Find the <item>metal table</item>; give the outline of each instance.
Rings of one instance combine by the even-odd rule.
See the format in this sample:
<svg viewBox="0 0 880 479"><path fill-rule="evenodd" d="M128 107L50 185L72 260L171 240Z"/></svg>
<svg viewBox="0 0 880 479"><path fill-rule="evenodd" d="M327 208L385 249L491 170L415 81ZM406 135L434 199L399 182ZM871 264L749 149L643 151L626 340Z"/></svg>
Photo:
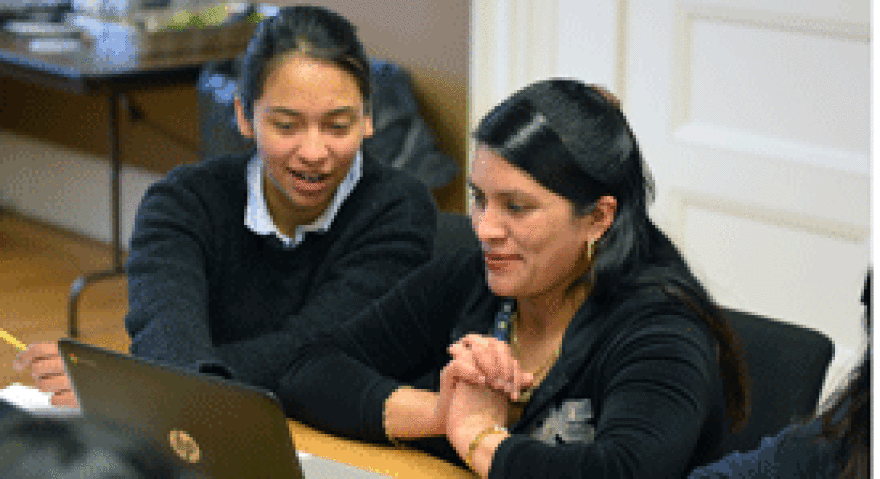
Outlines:
<svg viewBox="0 0 880 479"><path fill-rule="evenodd" d="M77 94L106 96L109 107L109 150L111 166L110 190L113 263L110 269L82 275L72 284L69 297L68 335L75 339L79 334L77 312L79 296L89 284L111 278L124 273L120 240L120 179L121 163L119 142L120 110L129 111L128 92L152 87L186 83L194 84L202 67L206 62L228 60L242 52L217 49L185 55L147 57L139 55L135 42L105 44L106 48L93 44L69 53L38 54L30 51L28 39L0 31L0 75L27 81L44 87L62 90Z"/></svg>

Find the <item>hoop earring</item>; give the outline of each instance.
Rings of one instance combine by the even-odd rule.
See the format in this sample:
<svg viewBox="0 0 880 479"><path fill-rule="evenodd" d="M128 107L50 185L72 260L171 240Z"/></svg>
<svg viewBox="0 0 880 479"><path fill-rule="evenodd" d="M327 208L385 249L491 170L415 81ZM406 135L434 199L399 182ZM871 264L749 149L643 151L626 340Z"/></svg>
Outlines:
<svg viewBox="0 0 880 479"><path fill-rule="evenodd" d="M591 261L595 252L595 246L596 240L589 240L586 251L587 261Z"/></svg>

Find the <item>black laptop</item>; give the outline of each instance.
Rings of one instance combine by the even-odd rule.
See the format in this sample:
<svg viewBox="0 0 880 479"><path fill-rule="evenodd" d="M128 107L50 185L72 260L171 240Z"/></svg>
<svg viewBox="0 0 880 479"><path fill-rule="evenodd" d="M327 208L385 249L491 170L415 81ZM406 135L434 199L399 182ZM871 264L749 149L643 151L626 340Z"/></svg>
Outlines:
<svg viewBox="0 0 880 479"><path fill-rule="evenodd" d="M84 417L166 447L169 454L177 459L182 468L200 472L214 478L374 478L385 476L310 455L303 459L297 455L285 415L278 400L268 391L215 377L193 373L65 338L58 342Z"/></svg>

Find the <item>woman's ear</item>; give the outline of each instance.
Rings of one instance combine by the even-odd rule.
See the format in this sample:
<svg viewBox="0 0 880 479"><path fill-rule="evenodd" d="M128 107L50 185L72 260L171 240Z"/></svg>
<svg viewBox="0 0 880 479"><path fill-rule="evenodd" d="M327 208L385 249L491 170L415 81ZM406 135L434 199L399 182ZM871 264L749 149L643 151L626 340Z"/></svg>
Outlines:
<svg viewBox="0 0 880 479"><path fill-rule="evenodd" d="M589 224L590 234L593 239L597 240L603 236L613 223L616 216L617 205L617 201L615 197L606 195L599 198L591 212L587 216L587 220Z"/></svg>
<svg viewBox="0 0 880 479"><path fill-rule="evenodd" d="M254 137L253 124L245 116L240 97L236 95L234 101L234 106L236 117L236 122L240 133L247 138L253 139Z"/></svg>
<svg viewBox="0 0 880 479"><path fill-rule="evenodd" d="M374 128L371 115L367 114L364 119L363 138L368 138L372 136L374 132Z"/></svg>

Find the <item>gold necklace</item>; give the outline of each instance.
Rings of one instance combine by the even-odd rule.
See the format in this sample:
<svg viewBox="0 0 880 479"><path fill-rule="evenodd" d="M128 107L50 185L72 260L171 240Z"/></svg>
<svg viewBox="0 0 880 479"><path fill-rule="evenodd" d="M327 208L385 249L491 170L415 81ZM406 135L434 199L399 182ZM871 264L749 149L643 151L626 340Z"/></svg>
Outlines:
<svg viewBox="0 0 880 479"><path fill-rule="evenodd" d="M539 381L539 379L547 370L559 357L561 350L561 343L554 351L535 371L531 373L535 381ZM511 343L511 347L514 353L517 357L521 357L517 335L516 331L517 329L516 325L518 320L518 311L515 311L511 318L511 329L510 333ZM527 389L521 392L516 403L522 404L528 402L539 383L535 382Z"/></svg>

